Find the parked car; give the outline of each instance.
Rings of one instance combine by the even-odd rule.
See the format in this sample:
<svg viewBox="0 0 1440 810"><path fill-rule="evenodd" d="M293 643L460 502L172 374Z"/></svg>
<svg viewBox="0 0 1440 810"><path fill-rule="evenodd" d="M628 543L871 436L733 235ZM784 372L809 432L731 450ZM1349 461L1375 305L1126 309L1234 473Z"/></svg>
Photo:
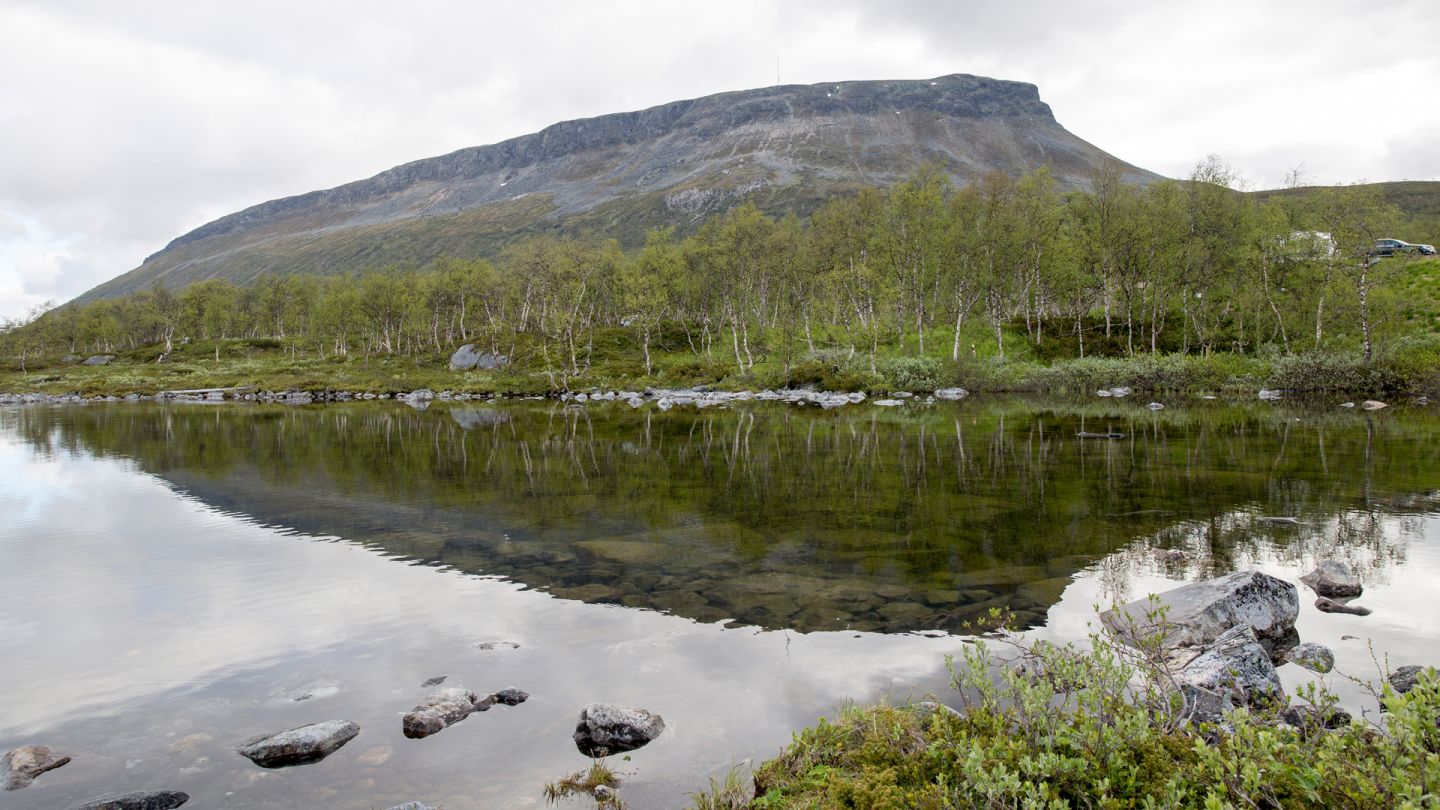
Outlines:
<svg viewBox="0 0 1440 810"><path fill-rule="evenodd" d="M1430 244L1412 244L1399 239L1386 238L1377 240L1371 254L1379 256L1406 255L1436 255L1436 249Z"/></svg>

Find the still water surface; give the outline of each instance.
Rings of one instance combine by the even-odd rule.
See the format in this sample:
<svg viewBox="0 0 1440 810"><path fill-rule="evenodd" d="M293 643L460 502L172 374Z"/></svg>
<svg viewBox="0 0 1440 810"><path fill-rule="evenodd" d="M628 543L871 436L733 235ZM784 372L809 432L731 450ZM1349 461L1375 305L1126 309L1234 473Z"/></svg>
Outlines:
<svg viewBox="0 0 1440 810"><path fill-rule="evenodd" d="M1418 407L1369 414L1262 404L1205 403L1153 413L1132 402L1063 403L994 399L887 410L865 405L832 411L765 404L696 411L594 405L437 403L422 413L393 402L307 407L130 405L0 409L0 749L43 743L76 759L2 799L6 808L60 807L109 790L185 789L195 806L382 808L412 799L459 809L543 805L542 784L588 764L569 739L578 708L597 699L645 707L665 716L667 733L619 764L630 807L672 807L736 762L773 755L791 733L846 702L947 697L944 661L992 606L1008 606L1031 637L1082 640L1097 606L1242 568L1258 568L1294 581L1319 558L1347 559L1365 581L1368 618L1319 614L1302 586L1301 638L1333 647L1340 671L1374 677L1374 653L1394 665L1436 662L1440 630L1440 418ZM533 694L527 704L491 709L423 741L403 738L399 717L427 694L420 682L437 674L482 694L514 685ZM236 743L258 734L333 718L358 722L362 734L322 763L262 771L234 753ZM1369 708L1358 689L1333 675L1328 680L1356 711ZM1079 440L1076 431L1125 433L1121 440ZM1309 674L1288 664L1280 672L1290 688ZM1300 526L1262 522L1259 517L1295 516ZM1155 549L1184 549L1184 560L1161 558Z"/></svg>

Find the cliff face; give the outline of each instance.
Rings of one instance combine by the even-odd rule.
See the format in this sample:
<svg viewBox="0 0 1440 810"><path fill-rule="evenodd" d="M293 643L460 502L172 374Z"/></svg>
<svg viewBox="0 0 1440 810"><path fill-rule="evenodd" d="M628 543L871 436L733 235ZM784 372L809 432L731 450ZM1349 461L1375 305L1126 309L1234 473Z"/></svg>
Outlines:
<svg viewBox="0 0 1440 810"><path fill-rule="evenodd" d="M834 194L895 182L925 163L940 163L961 184L992 170L1020 173L1047 164L1063 186L1080 186L1109 155L1061 128L1033 85L960 74L919 81L872 81L780 87L721 94L647 109L555 124L535 134L404 164L370 178L330 189L267 202L221 218L177 238L136 269L83 295L81 301L133 292L159 281L172 289L212 276L244 283L265 272L341 272L397 262L425 262L440 256L489 255L529 233L599 231L633 245L653 225L686 227L749 198L771 213L810 210ZM1156 176L1129 166L1130 179L1143 182Z"/></svg>

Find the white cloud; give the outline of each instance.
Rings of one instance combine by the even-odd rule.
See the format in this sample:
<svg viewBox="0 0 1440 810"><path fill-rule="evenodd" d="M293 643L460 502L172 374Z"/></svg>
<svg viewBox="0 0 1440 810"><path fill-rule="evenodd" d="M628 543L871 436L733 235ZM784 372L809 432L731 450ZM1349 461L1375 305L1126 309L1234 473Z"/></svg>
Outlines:
<svg viewBox="0 0 1440 810"><path fill-rule="evenodd" d="M832 2L683 4L653 1L622 4L315 2L301 5L264 0L228 8L199 3L13 0L0 11L0 178L0 315L17 314L39 293L65 299L126 270L186 230L247 205L366 177L396 164L534 131L550 123L775 82L802 83L871 78L918 78L965 71L1034 82L1068 129L1126 160L1171 175L1183 175L1201 156L1217 152L1258 186L1277 185L1290 168L1303 163L1318 182L1440 177L1440 158L1431 146L1440 127L1440 106L1427 103L1430 79L1440 74L1440 53L1407 45L1440 34L1440 8L1421 1L1276 3L1101 4L836 0ZM35 263L61 251L70 257L68 266L36 293Z"/></svg>

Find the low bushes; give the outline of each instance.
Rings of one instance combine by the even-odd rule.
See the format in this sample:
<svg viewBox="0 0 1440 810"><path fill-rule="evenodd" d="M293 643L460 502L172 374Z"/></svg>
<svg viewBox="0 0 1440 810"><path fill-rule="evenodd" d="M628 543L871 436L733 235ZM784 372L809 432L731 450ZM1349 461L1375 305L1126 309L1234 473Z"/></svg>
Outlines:
<svg viewBox="0 0 1440 810"><path fill-rule="evenodd" d="M1387 687L1374 693L1384 711L1374 725L1358 719L1329 732L1316 724L1302 728L1281 724L1271 712L1238 710L1226 715L1226 729L1181 720L1177 698L1139 654L1094 636L1090 650L1037 643L1006 663L992 656L984 641L976 643L953 672L965 710L958 713L934 706L849 708L834 722L824 721L799 733L781 754L754 771L755 795L748 803L731 801L731 807L1004 808L1289 807L1410 808L1435 807L1440 786L1440 681L1426 674L1409 694L1397 695ZM1301 692L1320 717L1333 713L1335 699L1316 687ZM715 807L712 796L701 794L696 804Z"/></svg>

